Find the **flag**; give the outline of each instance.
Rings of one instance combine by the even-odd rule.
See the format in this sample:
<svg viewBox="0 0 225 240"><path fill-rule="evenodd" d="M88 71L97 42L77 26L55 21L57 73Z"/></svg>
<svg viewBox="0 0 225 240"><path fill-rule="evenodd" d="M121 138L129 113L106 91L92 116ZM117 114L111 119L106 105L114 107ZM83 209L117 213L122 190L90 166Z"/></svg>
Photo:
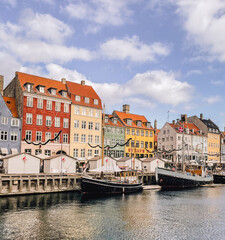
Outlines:
<svg viewBox="0 0 225 240"><path fill-rule="evenodd" d="M25 162L27 160L26 157L23 157L23 161Z"/></svg>
<svg viewBox="0 0 225 240"><path fill-rule="evenodd" d="M65 158L62 158L62 161L65 161Z"/></svg>
<svg viewBox="0 0 225 240"><path fill-rule="evenodd" d="M179 127L179 132L183 132L184 128L183 130L183 127Z"/></svg>

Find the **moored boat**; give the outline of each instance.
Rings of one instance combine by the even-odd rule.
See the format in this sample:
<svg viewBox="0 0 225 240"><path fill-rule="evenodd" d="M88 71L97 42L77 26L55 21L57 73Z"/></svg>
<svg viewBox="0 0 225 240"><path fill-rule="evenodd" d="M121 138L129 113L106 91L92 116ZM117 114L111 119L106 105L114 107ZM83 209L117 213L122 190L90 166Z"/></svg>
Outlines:
<svg viewBox="0 0 225 240"><path fill-rule="evenodd" d="M163 188L161 189L176 189L193 188L213 183L213 177L208 175L209 174L204 173L203 168L201 175L196 172L192 171L183 171L185 172L180 171L180 172L173 169L156 168L156 180L158 184Z"/></svg>
<svg viewBox="0 0 225 240"><path fill-rule="evenodd" d="M225 172L217 172L219 173L214 173L213 176L214 180L212 181L216 184L225 184Z"/></svg>

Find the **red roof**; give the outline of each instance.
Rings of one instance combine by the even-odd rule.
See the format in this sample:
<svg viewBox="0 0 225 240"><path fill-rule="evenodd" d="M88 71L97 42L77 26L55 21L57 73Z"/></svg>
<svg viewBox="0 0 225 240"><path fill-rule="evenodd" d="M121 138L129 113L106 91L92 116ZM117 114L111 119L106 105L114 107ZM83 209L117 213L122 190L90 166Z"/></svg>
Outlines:
<svg viewBox="0 0 225 240"><path fill-rule="evenodd" d="M119 120L120 119L118 119L116 124L112 122L113 115L107 115L106 113L106 116L108 116L108 122L105 122L105 125L108 125L120 127L124 127Z"/></svg>
<svg viewBox="0 0 225 240"><path fill-rule="evenodd" d="M69 93L71 93L71 97L72 103L79 105L88 106L90 107L102 109L102 105L100 97L99 97L95 91L92 86L78 84L73 82L67 81L67 84ZM80 96L81 98L80 102L76 101L75 100L75 96ZM91 100L90 101L89 103L85 103L84 100L85 97L87 97ZM94 103L94 99L98 100L98 105L95 105Z"/></svg>
<svg viewBox="0 0 225 240"><path fill-rule="evenodd" d="M181 127L185 129L188 128L189 130L189 134L192 135L197 135L201 136L203 134L200 134L199 130L200 130L196 125L192 123L179 122L175 124L169 123L169 125L173 128L178 132L179 132L179 128ZM190 130L194 130L194 134L192 131Z"/></svg>
<svg viewBox="0 0 225 240"><path fill-rule="evenodd" d="M53 88L57 89L56 90L56 97L67 99L69 99L69 96L66 97L68 98L62 97L62 95L58 92L62 90L67 92L67 89L66 84L65 84L60 81L46 78L33 75L20 72L16 72L16 76L17 75L23 91L27 90L26 89L24 84L29 83L33 84L33 92L44 95L53 96L53 95L49 93L48 89ZM45 87L45 91L44 93L40 93L37 89L36 87L40 85Z"/></svg>
<svg viewBox="0 0 225 240"><path fill-rule="evenodd" d="M118 111L114 111L117 115L123 124L128 127L133 127L143 129L149 129L149 128L146 127L143 123L149 122L148 121L145 117L146 116L139 115L128 113ZM132 125L128 125L125 121L125 119L131 119L132 121ZM139 128L135 122L135 121L139 120L142 122L141 124L141 128L140 126ZM154 128L150 127L150 129L152 129Z"/></svg>
<svg viewBox="0 0 225 240"><path fill-rule="evenodd" d="M7 106L11 112L13 117L17 118L18 116L16 105L16 103L15 98L9 97L3 97L4 100Z"/></svg>
<svg viewBox="0 0 225 240"><path fill-rule="evenodd" d="M154 136L154 141L156 141L157 143L158 134L160 131L160 129L156 129Z"/></svg>

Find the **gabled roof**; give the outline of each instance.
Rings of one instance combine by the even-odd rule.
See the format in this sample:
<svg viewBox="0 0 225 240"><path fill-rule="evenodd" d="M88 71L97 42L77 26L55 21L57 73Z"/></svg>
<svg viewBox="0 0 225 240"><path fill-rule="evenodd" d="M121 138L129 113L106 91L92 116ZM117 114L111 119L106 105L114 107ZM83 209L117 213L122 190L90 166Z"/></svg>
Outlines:
<svg viewBox="0 0 225 240"><path fill-rule="evenodd" d="M61 97L63 96L58 92L62 91L62 90L67 92L67 89L66 84L65 84L60 81L55 80L47 78L37 76L20 72L16 72L16 74L18 78L23 91L26 91L25 85L27 84L25 83L29 83L33 85L33 90L32 92L44 95L61 98L64 99L69 99L69 96L65 97ZM37 86L41 86L45 86L45 93L40 93L36 88ZM56 94L55 96L50 94L48 90L48 89L52 88L55 88L56 90Z"/></svg>
<svg viewBox="0 0 225 240"><path fill-rule="evenodd" d="M108 122L105 122L105 125L119 127L124 127L121 123L119 119L117 118L118 119L117 122L118 123L113 123L112 119L113 117L113 115L104 114L107 116L108 116Z"/></svg>
<svg viewBox="0 0 225 240"><path fill-rule="evenodd" d="M189 135L197 135L202 136L202 133L201 135L200 130L195 124L191 123L187 123L179 121L179 122L175 124L171 123L168 124L173 128L174 128L177 133L182 133L178 131L180 130L179 129L180 127L186 129L188 128L189 130ZM188 134L185 132L184 130L184 134ZM193 131L195 132L192 132Z"/></svg>
<svg viewBox="0 0 225 240"><path fill-rule="evenodd" d="M17 111L15 98L7 97L3 97L4 100L7 106L11 112L13 117L18 118L18 113Z"/></svg>
<svg viewBox="0 0 225 240"><path fill-rule="evenodd" d="M92 86L84 85L73 82L67 81L68 90L71 95L71 99L73 104L81 105L96 108L102 109L102 105L101 100L97 93L95 91ZM90 98L90 102L85 104L84 99L86 97ZM81 97L80 103L79 101L75 101L75 97L76 95ZM98 101L98 105L95 105L94 103L94 99L97 99Z"/></svg>
<svg viewBox="0 0 225 240"><path fill-rule="evenodd" d="M139 115L128 113L118 111L114 111L114 113L116 113L119 118L124 125L124 126L137 128L149 130L149 129L153 129L152 126L149 128L148 128L142 123L145 123L149 121L144 117L146 116ZM134 121L138 121L138 120L142 121L141 126L142 127L138 127L135 123ZM128 125L125 121L125 119L131 119L132 121L132 125Z"/></svg>
<svg viewBox="0 0 225 240"><path fill-rule="evenodd" d="M218 126L210 119L206 120L208 119L199 119L208 127L206 128L210 128L218 130L220 133Z"/></svg>

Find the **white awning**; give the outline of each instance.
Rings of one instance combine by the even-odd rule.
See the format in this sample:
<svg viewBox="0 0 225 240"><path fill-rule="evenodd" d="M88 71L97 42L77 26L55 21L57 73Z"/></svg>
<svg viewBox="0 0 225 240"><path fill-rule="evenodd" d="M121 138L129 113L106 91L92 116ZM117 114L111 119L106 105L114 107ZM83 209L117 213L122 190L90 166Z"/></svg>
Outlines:
<svg viewBox="0 0 225 240"><path fill-rule="evenodd" d="M8 154L8 149L6 148L1 148L1 153L4 154Z"/></svg>
<svg viewBox="0 0 225 240"><path fill-rule="evenodd" d="M17 154L18 152L17 148L11 148L12 155L13 154Z"/></svg>

